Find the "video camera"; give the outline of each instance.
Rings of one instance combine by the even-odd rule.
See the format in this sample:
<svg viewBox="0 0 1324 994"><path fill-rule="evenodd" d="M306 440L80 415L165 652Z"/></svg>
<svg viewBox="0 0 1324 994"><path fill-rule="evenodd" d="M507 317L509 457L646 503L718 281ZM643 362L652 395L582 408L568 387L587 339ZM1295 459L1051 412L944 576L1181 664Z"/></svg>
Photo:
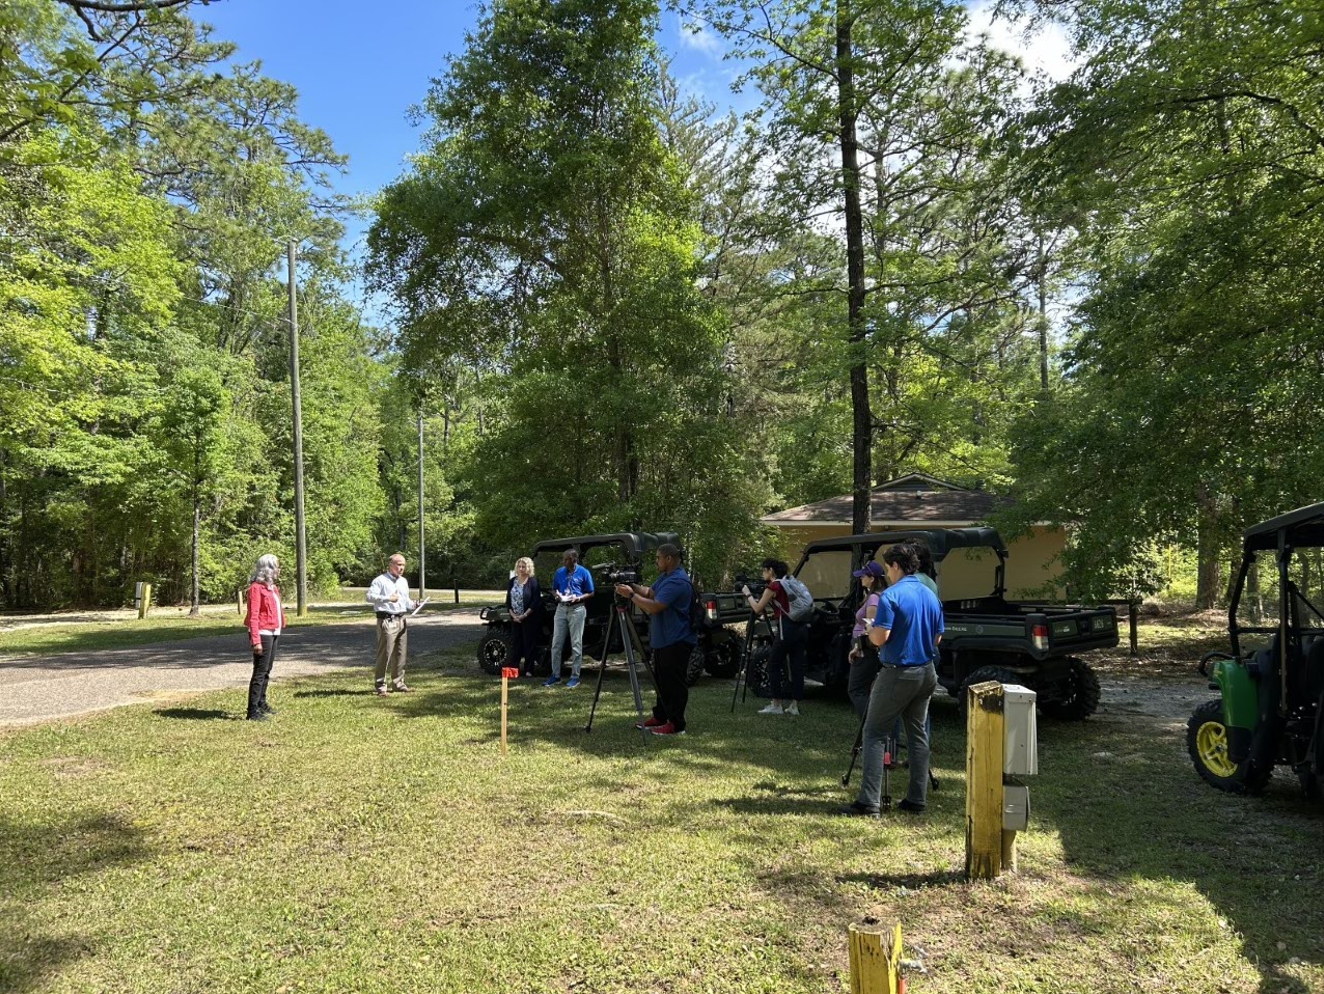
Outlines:
<svg viewBox="0 0 1324 994"><path fill-rule="evenodd" d="M743 587L748 586L752 597L756 600L761 597L766 587L765 583L761 577L751 578L741 571L735 575L733 587L734 593L743 595Z"/></svg>
<svg viewBox="0 0 1324 994"><path fill-rule="evenodd" d="M629 564L620 565L612 563L606 563L593 568L604 574L605 579L612 584L635 584L642 583L642 576L638 566Z"/></svg>

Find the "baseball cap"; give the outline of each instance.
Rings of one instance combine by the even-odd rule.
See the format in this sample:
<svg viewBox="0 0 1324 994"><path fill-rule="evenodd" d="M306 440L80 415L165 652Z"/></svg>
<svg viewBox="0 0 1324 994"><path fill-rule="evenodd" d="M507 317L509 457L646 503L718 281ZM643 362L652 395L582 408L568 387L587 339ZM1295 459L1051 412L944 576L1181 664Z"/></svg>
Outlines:
<svg viewBox="0 0 1324 994"><path fill-rule="evenodd" d="M853 576L859 578L868 575L876 578L880 578L884 576L884 571L882 567L878 562L871 560L865 564L862 568L852 572Z"/></svg>

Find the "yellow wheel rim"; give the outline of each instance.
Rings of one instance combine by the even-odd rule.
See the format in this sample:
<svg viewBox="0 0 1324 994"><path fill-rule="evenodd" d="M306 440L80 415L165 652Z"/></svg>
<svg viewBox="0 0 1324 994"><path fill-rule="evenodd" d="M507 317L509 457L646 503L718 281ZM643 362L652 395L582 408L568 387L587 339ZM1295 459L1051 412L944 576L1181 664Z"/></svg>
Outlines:
<svg viewBox="0 0 1324 994"><path fill-rule="evenodd" d="M1225 727L1219 722L1209 721L1200 726L1196 736L1197 753L1208 770L1221 777L1231 777L1237 772L1237 764L1231 762L1228 756L1227 738Z"/></svg>

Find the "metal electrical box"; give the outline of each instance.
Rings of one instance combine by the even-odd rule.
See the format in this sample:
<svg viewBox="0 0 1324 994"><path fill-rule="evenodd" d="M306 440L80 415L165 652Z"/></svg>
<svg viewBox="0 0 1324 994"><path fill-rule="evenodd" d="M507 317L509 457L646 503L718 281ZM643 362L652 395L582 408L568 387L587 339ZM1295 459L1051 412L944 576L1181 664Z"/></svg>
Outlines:
<svg viewBox="0 0 1324 994"><path fill-rule="evenodd" d="M1036 695L1034 691L1019 685L1005 685L1004 690L1004 775L1036 775L1038 766L1037 749Z"/></svg>
<svg viewBox="0 0 1324 994"><path fill-rule="evenodd" d="M1028 828L1029 808L1029 795L1027 786L1019 784L1004 784L1003 813L1003 830L1008 831L1024 831Z"/></svg>

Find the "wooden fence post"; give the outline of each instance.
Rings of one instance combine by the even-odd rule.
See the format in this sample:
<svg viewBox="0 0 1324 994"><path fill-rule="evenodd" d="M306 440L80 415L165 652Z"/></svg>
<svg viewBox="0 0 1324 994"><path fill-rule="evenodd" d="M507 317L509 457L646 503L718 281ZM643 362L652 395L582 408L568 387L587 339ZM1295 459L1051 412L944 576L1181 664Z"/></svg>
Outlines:
<svg viewBox="0 0 1324 994"><path fill-rule="evenodd" d="M1004 695L1002 683L991 681L971 686L967 690L967 741L966 858L965 875L968 880L996 878L1002 871L1005 859L1014 867L1014 831L1007 840L1003 833Z"/></svg>
<svg viewBox="0 0 1324 994"><path fill-rule="evenodd" d="M1133 598L1129 601L1128 610L1129 636L1130 642L1130 657L1135 659L1139 657L1138 644L1138 615L1141 602L1137 599Z"/></svg>
<svg viewBox="0 0 1324 994"><path fill-rule="evenodd" d="M852 923L848 930L851 994L898 994L899 982L899 962L902 948L900 923L887 930L882 924L862 924Z"/></svg>

